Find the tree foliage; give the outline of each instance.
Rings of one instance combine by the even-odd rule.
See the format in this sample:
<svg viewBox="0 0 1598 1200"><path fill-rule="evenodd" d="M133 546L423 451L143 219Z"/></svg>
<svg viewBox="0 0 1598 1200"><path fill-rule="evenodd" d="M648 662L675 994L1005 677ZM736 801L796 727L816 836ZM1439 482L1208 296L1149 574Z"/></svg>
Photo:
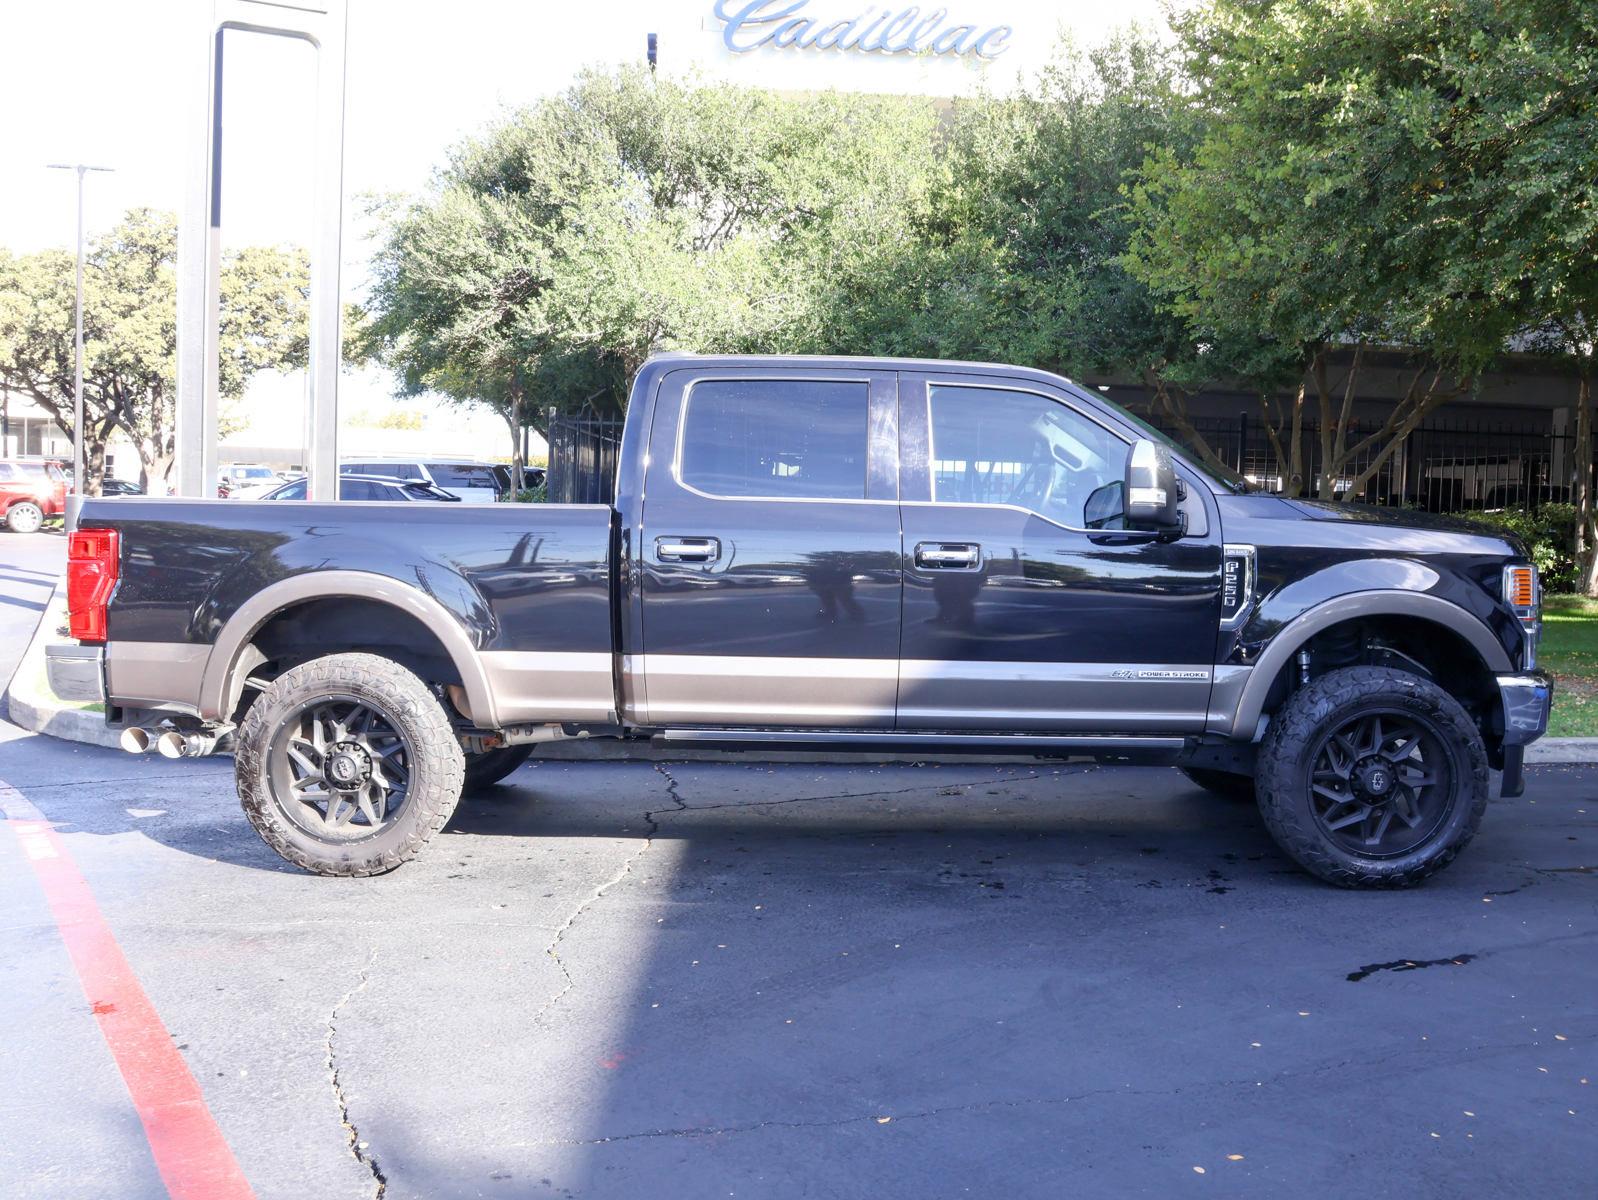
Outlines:
<svg viewBox="0 0 1598 1200"><path fill-rule="evenodd" d="M1129 262L1170 311L1188 321L1258 335L1296 354L1319 403L1323 496L1347 473L1357 493L1427 414L1465 389L1514 337L1542 328L1560 311L1592 312L1595 161L1594 13L1590 6L1546 0L1326 0L1207 0L1177 19L1191 107L1205 128L1192 147L1163 146L1150 155L1132 195L1138 219ZM1332 380L1327 366L1334 350L1358 366L1363 346L1404 346L1416 361L1412 382L1381 428L1361 440L1350 437L1354 379Z"/></svg>
<svg viewBox="0 0 1598 1200"><path fill-rule="evenodd" d="M135 208L108 234L93 240L86 255L84 283L84 332L85 492L98 494L106 440L120 428L136 445L147 485L154 487L166 479L175 451L177 227L172 214ZM74 256L54 250L19 256L0 249L0 385L34 400L71 435L74 415ZM308 347L308 262L302 250L253 246L225 256L221 274L219 393L225 401L241 396L251 376L265 369L287 370L305 365Z"/></svg>
<svg viewBox="0 0 1598 1200"><path fill-rule="evenodd" d="M653 350L800 349L822 339L815 257L893 238L902 231L927 172L903 148L927 145L936 119L931 103L836 96L796 98L750 89L659 80L640 69L585 74L568 91L518 112L456 148L429 195L396 211L376 265L364 349L397 370L404 392L432 391L493 407L515 428L551 407L620 411L631 374Z"/></svg>

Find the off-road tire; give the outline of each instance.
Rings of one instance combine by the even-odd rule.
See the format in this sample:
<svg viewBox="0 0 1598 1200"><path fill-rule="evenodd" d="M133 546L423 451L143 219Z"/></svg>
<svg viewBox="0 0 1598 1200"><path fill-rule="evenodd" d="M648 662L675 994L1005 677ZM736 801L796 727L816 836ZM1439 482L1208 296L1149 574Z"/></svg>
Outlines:
<svg viewBox="0 0 1598 1200"><path fill-rule="evenodd" d="M1277 845L1308 872L1334 885L1351 888L1400 888L1415 885L1446 867L1474 837L1486 809L1490 785L1486 751L1476 725L1457 701L1430 681L1408 672L1364 666L1335 670L1296 690L1272 719L1262 743L1256 779L1259 808ZM1314 757L1332 731L1365 712L1379 710L1414 720L1431 729L1448 761L1453 792L1438 825L1423 843L1396 857L1369 857L1349 852L1324 831L1311 806L1310 775Z"/></svg>
<svg viewBox="0 0 1598 1200"><path fill-rule="evenodd" d="M37 505L27 502L20 502L13 505L7 510L6 523L9 530L14 533L25 534L36 532L42 525L44 517L42 509Z"/></svg>
<svg viewBox="0 0 1598 1200"><path fill-rule="evenodd" d="M1195 784L1218 796L1228 799L1252 802L1255 798L1255 786L1253 777L1223 770L1183 766L1178 769Z"/></svg>
<svg viewBox="0 0 1598 1200"><path fill-rule="evenodd" d="M530 757L534 749L533 745L521 745L504 747L466 756L464 792L468 794L487 788L501 781L521 767Z"/></svg>
<svg viewBox="0 0 1598 1200"><path fill-rule="evenodd" d="M327 876L362 877L388 872L415 856L446 823L459 801L464 779L464 753L450 721L436 697L418 676L389 659L366 653L340 653L308 661L280 675L253 703L237 733L235 768L237 787L244 813L263 840L284 859L308 871ZM402 807L370 836L351 842L328 841L313 836L289 818L276 796L269 775L271 745L280 725L308 701L337 695L372 701L388 715L410 743L409 783Z"/></svg>

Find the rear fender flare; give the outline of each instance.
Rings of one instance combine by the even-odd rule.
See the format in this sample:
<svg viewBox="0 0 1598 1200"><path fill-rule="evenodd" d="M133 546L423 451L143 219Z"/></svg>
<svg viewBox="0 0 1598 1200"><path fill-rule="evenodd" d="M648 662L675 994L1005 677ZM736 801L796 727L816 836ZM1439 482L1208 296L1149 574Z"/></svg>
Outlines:
<svg viewBox="0 0 1598 1200"><path fill-rule="evenodd" d="M358 571L328 570L302 573L273 584L249 597L227 621L214 642L203 673L199 707L202 719L226 720L237 694L233 679L244 653L258 631L278 612L300 603L322 598L355 597L386 603L417 619L439 639L460 675L475 725L496 728L497 716L492 690L481 658L458 618L436 599L417 588L379 574Z"/></svg>

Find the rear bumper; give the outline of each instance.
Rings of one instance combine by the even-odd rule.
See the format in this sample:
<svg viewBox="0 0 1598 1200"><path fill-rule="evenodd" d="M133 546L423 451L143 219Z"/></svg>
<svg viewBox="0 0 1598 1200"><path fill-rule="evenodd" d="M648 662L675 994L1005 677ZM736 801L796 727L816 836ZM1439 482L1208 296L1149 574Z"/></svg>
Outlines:
<svg viewBox="0 0 1598 1200"><path fill-rule="evenodd" d="M1547 730L1551 705L1552 685L1550 678L1542 672L1532 671L1497 676L1503 715L1503 745L1508 746L1524 746L1543 736Z"/></svg>
<svg viewBox="0 0 1598 1200"><path fill-rule="evenodd" d="M49 686L59 699L71 702L104 702L106 697L104 679L104 647L95 645L60 644L45 646L46 668Z"/></svg>

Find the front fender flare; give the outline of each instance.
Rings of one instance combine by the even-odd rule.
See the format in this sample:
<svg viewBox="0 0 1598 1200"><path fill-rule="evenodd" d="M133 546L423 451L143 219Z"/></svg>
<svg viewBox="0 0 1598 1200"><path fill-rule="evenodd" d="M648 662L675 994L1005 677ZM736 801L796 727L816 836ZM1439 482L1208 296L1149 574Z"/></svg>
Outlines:
<svg viewBox="0 0 1598 1200"><path fill-rule="evenodd" d="M1430 621L1462 637L1476 652L1487 669L1497 675L1515 670L1506 651L1486 624L1457 604L1427 593L1393 590L1374 590L1342 595L1326 601L1302 613L1279 629L1250 669L1237 673L1235 699L1219 694L1211 706L1211 731L1235 738L1253 739L1271 686L1299 648L1320 631L1347 620L1382 616L1414 617Z"/></svg>
<svg viewBox="0 0 1598 1200"><path fill-rule="evenodd" d="M201 717L210 720L226 720L231 708L232 682L241 654L264 624L283 609L311 600L338 597L356 597L386 603L417 619L439 639L461 677L475 723L490 728L497 727L497 711L482 660L459 620L435 598L417 588L377 573L343 570L308 571L282 580L252 595L226 622L213 644L204 669L199 704Z"/></svg>

